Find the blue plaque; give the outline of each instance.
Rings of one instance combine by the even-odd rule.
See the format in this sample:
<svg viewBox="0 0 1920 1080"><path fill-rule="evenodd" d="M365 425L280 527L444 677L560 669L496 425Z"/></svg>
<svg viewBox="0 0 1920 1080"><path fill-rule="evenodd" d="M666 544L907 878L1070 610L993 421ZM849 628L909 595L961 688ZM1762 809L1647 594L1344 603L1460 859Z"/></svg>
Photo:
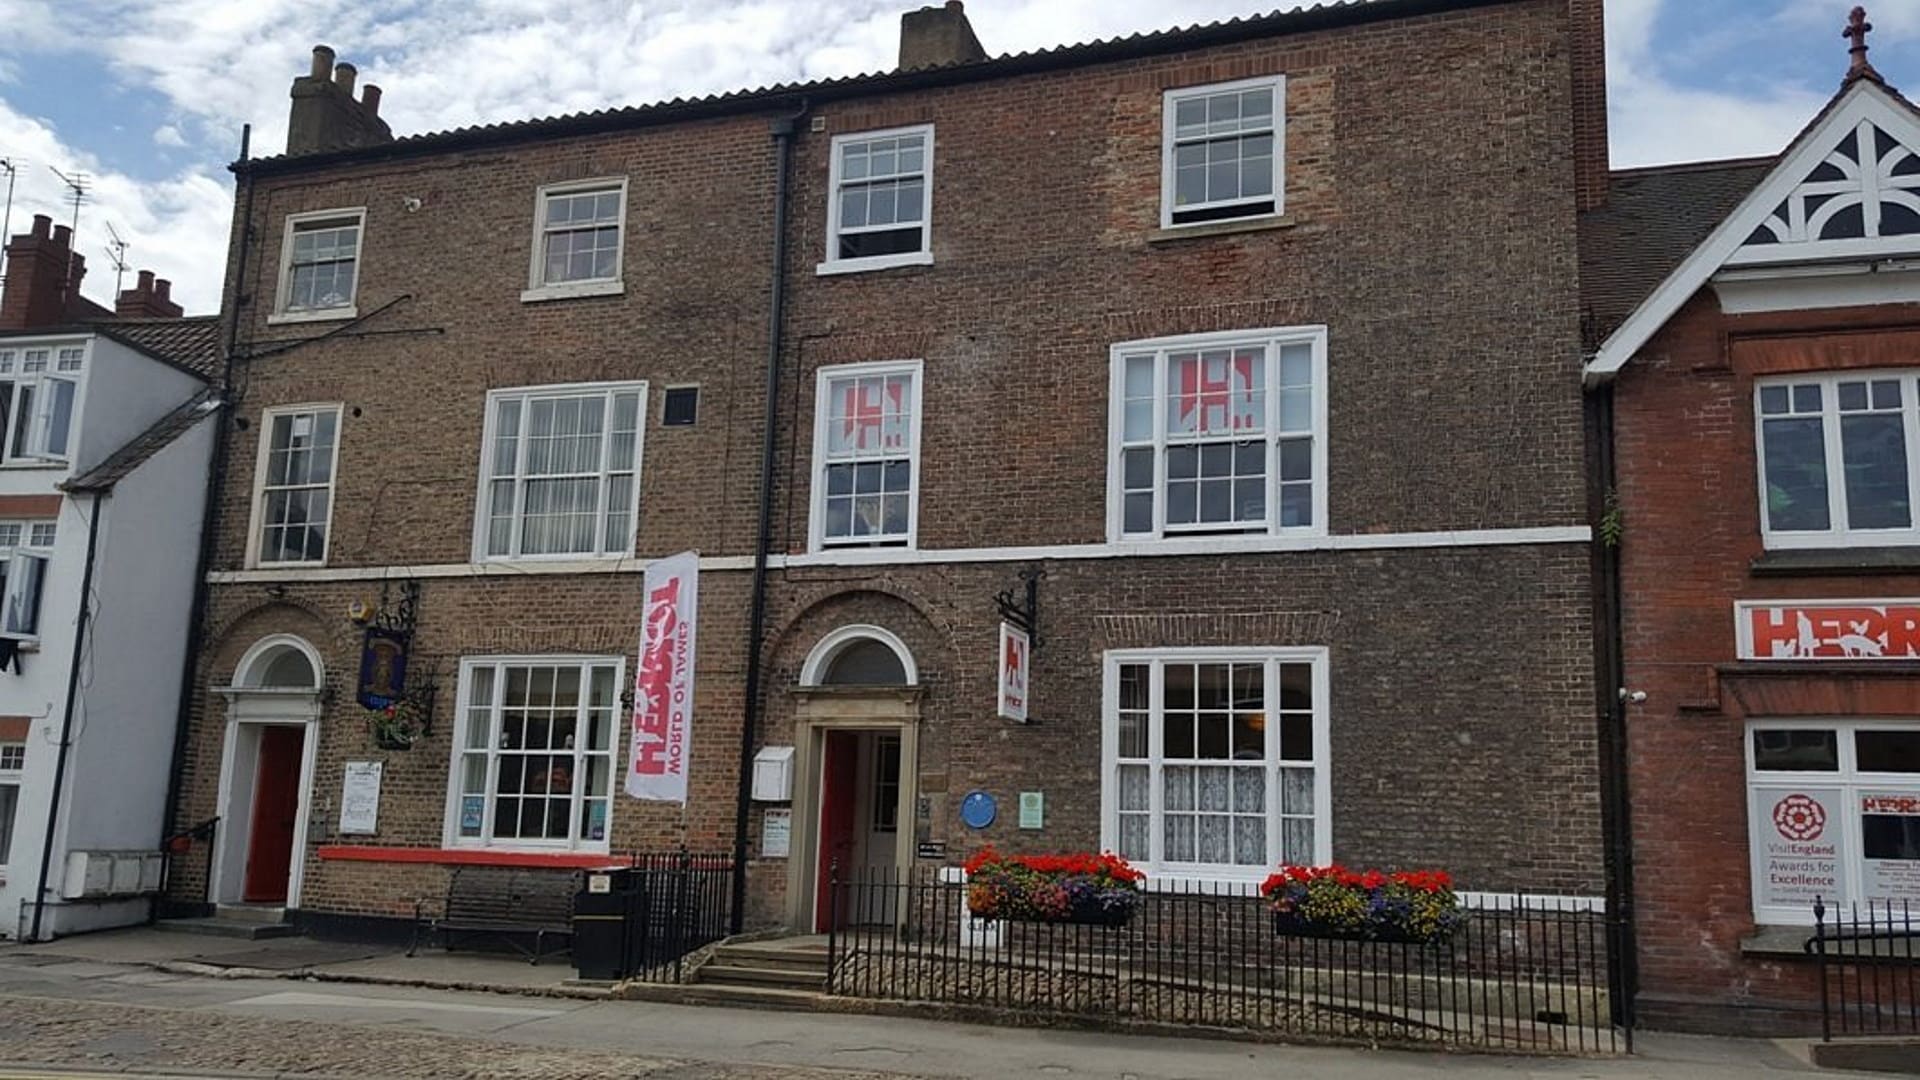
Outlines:
<svg viewBox="0 0 1920 1080"><path fill-rule="evenodd" d="M960 816L963 823L971 829L983 829L991 825L997 817L997 804L993 797L985 791L976 790L968 793L963 799L960 808Z"/></svg>

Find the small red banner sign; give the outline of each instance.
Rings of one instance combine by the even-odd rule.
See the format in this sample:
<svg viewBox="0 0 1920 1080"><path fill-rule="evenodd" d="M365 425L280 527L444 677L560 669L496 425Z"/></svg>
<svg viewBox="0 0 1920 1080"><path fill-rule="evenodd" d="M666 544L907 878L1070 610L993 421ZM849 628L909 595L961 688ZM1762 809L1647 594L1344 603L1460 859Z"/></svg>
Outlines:
<svg viewBox="0 0 1920 1080"><path fill-rule="evenodd" d="M1744 601L1735 605L1738 654L1741 659L1774 660L1899 660L1920 658L1920 600L1841 600L1837 601Z"/></svg>

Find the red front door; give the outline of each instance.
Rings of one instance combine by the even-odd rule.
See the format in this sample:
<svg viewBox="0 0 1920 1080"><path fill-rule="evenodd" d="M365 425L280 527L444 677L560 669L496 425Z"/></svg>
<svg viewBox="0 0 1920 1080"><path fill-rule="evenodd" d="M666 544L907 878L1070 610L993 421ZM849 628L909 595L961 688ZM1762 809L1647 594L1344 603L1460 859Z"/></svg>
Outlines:
<svg viewBox="0 0 1920 1080"><path fill-rule="evenodd" d="M304 730L294 727L270 726L261 729L246 872L242 899L248 902L283 903L287 900L295 824L298 808Z"/></svg>
<svg viewBox="0 0 1920 1080"><path fill-rule="evenodd" d="M829 903L829 877L837 863L839 876L844 880L858 872L852 864L858 767L858 746L855 733L829 732L825 737L821 798L820 843L818 866L819 879L815 919L817 933L828 930L829 910L835 906ZM847 912L843 909L847 894L843 889L840 899L842 903L836 921L843 927L847 922Z"/></svg>

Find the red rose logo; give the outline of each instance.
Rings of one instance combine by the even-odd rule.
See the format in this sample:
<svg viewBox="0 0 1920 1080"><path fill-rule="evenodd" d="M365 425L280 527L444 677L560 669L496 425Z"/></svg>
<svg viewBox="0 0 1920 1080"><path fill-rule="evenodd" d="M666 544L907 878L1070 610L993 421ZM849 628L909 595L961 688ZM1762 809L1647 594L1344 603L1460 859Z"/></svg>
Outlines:
<svg viewBox="0 0 1920 1080"><path fill-rule="evenodd" d="M1826 821L1826 812L1819 803L1806 795L1794 794L1784 798L1777 803L1772 812L1773 821L1779 833L1787 839L1797 841L1812 841L1822 835Z"/></svg>

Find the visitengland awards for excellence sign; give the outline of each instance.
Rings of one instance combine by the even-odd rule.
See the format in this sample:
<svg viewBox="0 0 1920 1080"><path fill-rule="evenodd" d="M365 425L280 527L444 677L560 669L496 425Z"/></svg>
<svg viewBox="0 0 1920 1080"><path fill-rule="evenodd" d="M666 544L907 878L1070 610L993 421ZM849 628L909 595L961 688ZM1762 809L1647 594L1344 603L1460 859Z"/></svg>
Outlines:
<svg viewBox="0 0 1920 1080"><path fill-rule="evenodd" d="M698 562L697 553L688 552L649 563L644 574L643 613L632 717L632 750L625 788L628 795L641 799L685 804L693 701Z"/></svg>

